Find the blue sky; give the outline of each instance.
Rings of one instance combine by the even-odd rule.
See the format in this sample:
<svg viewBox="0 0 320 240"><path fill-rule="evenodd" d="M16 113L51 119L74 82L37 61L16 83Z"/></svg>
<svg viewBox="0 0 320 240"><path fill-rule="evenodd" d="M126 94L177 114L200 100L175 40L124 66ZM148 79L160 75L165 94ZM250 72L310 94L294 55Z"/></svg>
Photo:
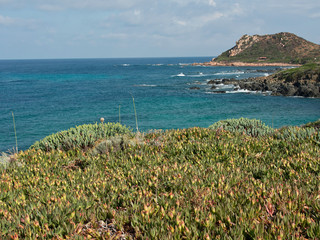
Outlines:
<svg viewBox="0 0 320 240"><path fill-rule="evenodd" d="M146 57L205 56L215 56L234 46L236 41L244 34L257 34L261 35L282 32L292 32L312 42L320 44L320 0L241 0L236 1L228 0L0 0L0 59L72 58Z"/></svg>

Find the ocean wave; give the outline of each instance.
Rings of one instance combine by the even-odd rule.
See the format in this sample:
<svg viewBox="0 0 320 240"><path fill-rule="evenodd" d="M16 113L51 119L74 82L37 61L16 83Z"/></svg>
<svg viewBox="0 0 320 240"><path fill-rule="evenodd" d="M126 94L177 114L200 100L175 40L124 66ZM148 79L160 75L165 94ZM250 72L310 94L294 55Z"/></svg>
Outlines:
<svg viewBox="0 0 320 240"><path fill-rule="evenodd" d="M230 94L239 93L245 93L256 94L271 95L272 92L270 91L264 91L266 92L258 91L252 91L245 89L237 89L239 90L227 91L225 92L228 93L232 93Z"/></svg>
<svg viewBox="0 0 320 240"><path fill-rule="evenodd" d="M226 93L257 93L257 91L252 91L245 89L237 89L239 90L226 91Z"/></svg>
<svg viewBox="0 0 320 240"><path fill-rule="evenodd" d="M202 72L198 72L200 73L194 75L190 75L190 77L200 77L211 76L207 74L203 74Z"/></svg>
<svg viewBox="0 0 320 240"><path fill-rule="evenodd" d="M185 74L181 72L182 73L180 73L176 75L171 76L173 77L182 77L187 76Z"/></svg>
<svg viewBox="0 0 320 240"><path fill-rule="evenodd" d="M245 72L241 71L237 71L233 72L222 72L216 73L213 75L234 75L245 74Z"/></svg>
<svg viewBox="0 0 320 240"><path fill-rule="evenodd" d="M209 94L226 94L226 92L214 91L207 91L204 93Z"/></svg>
<svg viewBox="0 0 320 240"><path fill-rule="evenodd" d="M224 84L220 83L222 84L215 84L214 86L218 88L216 89L225 89L232 88L235 86L233 84L227 85L228 84Z"/></svg>
<svg viewBox="0 0 320 240"><path fill-rule="evenodd" d="M136 87L157 87L157 85L149 84L141 84L137 85L133 85Z"/></svg>

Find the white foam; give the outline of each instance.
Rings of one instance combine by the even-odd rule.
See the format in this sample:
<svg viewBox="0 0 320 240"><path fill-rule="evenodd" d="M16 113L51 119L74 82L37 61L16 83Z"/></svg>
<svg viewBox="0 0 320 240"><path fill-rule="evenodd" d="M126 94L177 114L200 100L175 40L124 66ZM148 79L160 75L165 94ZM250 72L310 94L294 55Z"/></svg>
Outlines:
<svg viewBox="0 0 320 240"><path fill-rule="evenodd" d="M238 90L226 91L226 93L259 93L256 91L252 91L245 89L240 89Z"/></svg>
<svg viewBox="0 0 320 240"><path fill-rule="evenodd" d="M216 73L213 75L237 75L246 73L242 71L241 71L238 71L234 72L222 72Z"/></svg>
<svg viewBox="0 0 320 240"><path fill-rule="evenodd" d="M213 91L209 91L211 92L207 91L204 93L209 94L224 94L228 92L223 93L225 92L219 92L215 91L217 92Z"/></svg>
<svg viewBox="0 0 320 240"><path fill-rule="evenodd" d="M220 84L215 84L214 86L218 88L216 89L225 89L232 88L235 86L231 84L232 85L221 84L223 83Z"/></svg>
<svg viewBox="0 0 320 240"><path fill-rule="evenodd" d="M122 64L122 66L130 66L130 64Z"/></svg>
<svg viewBox="0 0 320 240"><path fill-rule="evenodd" d="M259 91L252 91L245 89L241 89L237 90L231 91L226 91L226 93L247 93L256 94L271 95L272 92L270 91L263 91L265 92Z"/></svg>
<svg viewBox="0 0 320 240"><path fill-rule="evenodd" d="M133 85L136 87L155 87L158 85L146 84L141 84L137 85Z"/></svg>
<svg viewBox="0 0 320 240"><path fill-rule="evenodd" d="M179 73L179 74L175 76L182 77L187 76L183 73Z"/></svg>

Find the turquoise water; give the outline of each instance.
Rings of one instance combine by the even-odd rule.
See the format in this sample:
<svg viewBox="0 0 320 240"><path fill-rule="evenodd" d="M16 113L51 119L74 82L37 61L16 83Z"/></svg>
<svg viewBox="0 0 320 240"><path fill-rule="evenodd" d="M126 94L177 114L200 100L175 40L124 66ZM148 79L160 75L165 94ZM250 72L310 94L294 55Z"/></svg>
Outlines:
<svg viewBox="0 0 320 240"><path fill-rule="evenodd" d="M226 86L219 86L227 92L223 94L213 93L206 81L213 79L232 78L239 79L267 74L274 69L269 67L207 67L184 65L188 63L210 61L206 58L154 58L132 59L81 59L59 60L0 60L0 151L5 151L14 147L15 143L12 116L13 111L15 115L19 149L26 149L36 141L50 134L81 124L98 122L100 117L104 117L106 121L115 122L119 121L119 105L122 123L135 129L135 120L132 97L135 101L139 126L139 130L146 131L153 129L173 129L197 126L207 127L220 119L245 117L260 119L268 125L276 127L287 125L300 125L320 118L320 99L266 96L258 93L249 93L232 91ZM201 88L195 90L189 89L193 87Z"/></svg>

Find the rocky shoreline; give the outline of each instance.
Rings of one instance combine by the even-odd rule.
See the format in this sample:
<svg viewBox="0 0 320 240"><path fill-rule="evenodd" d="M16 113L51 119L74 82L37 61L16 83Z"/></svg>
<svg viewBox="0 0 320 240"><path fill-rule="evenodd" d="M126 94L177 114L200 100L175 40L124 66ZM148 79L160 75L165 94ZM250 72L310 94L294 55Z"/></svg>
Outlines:
<svg viewBox="0 0 320 240"><path fill-rule="evenodd" d="M242 90L254 91L272 95L275 96L298 96L305 97L320 98L320 75L307 75L303 78L299 79L282 79L276 74L268 76L251 78L240 80L232 79L212 80L207 83L212 86L211 89L215 89L218 84L230 85L234 85L234 90L236 91L241 89ZM213 91L216 93L224 93L226 92L220 91Z"/></svg>
<svg viewBox="0 0 320 240"><path fill-rule="evenodd" d="M251 63L243 62L218 62L213 60L213 61L201 63L194 63L191 65L196 66L228 66L245 67L245 66L252 67L259 67L270 66L289 67L297 67L302 65L296 64L282 63L278 63L260 62Z"/></svg>

